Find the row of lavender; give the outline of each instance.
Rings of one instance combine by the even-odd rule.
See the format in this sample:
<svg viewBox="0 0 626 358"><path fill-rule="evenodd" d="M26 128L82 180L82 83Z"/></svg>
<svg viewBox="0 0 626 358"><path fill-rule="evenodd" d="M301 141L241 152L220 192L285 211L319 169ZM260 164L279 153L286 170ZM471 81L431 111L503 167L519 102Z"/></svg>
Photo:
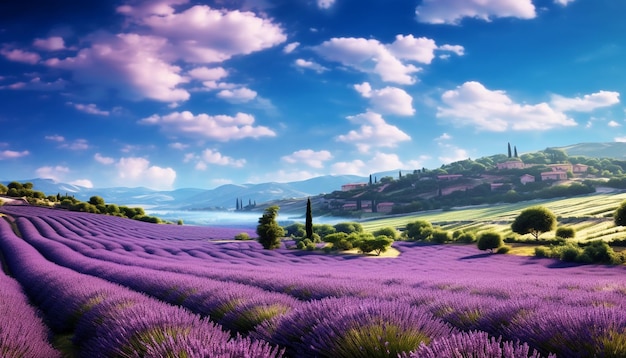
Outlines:
<svg viewBox="0 0 626 358"><path fill-rule="evenodd" d="M102 279L80 273L47 261L31 246L16 236L7 222L0 220L0 247L8 267L33 302L41 309L52 332L58 336L69 335L80 356L89 357L108 357L112 356L139 357L149 356L170 357L180 356L181 352L196 357L270 357L281 356L282 352L264 342L238 337L234 338L220 327L185 310L162 302ZM47 356L34 354L24 356L39 357Z"/></svg>
<svg viewBox="0 0 626 358"><path fill-rule="evenodd" d="M417 348L419 341L432 342L413 355L442 356L443 350L464 347L475 352L490 350L493 354L480 356L506 356L517 349L516 356L522 356L520 349L530 353L526 344L513 345L514 341L526 342L543 353L556 352L566 356L622 356L624 352L624 270L599 267L548 268L554 261L499 256L486 256L466 247L424 247L402 244L397 246L402 252L400 258L392 260L350 259L343 256L326 256L281 250L271 252L263 251L254 243L223 243L207 240L213 236L199 229L194 236L172 226L145 226L88 215L41 212L33 209L12 213L25 218L17 220L25 238L52 259L79 271L102 277L186 308L219 322L230 329L285 346L290 354L330 356L350 356L368 343L384 356ZM494 337L502 336L510 342L498 342ZM398 336L412 338L399 343ZM292 298L311 300L302 304ZM378 356L366 351L362 356ZM133 276L127 273L132 266Z"/></svg>

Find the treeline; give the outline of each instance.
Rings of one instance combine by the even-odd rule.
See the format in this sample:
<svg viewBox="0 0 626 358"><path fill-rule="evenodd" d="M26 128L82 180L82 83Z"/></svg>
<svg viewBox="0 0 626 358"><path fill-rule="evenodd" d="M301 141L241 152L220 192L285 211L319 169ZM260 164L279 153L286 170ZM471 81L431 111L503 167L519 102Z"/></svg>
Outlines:
<svg viewBox="0 0 626 358"><path fill-rule="evenodd" d="M93 196L86 202L79 200L72 196L65 194L47 195L40 191L33 190L33 183L21 183L13 181L6 186L0 183L0 194L15 198L24 198L29 204L33 205L50 206L78 212L84 212L109 215L132 219L152 223L164 223L160 218L146 215L142 207L133 207L121 206L114 204L106 204L104 199L98 196Z"/></svg>

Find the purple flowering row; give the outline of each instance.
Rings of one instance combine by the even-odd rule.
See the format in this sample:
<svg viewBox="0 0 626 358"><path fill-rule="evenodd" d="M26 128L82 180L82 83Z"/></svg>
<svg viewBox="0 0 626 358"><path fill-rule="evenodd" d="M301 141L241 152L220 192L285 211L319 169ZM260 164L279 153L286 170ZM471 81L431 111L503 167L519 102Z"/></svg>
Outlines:
<svg viewBox="0 0 626 358"><path fill-rule="evenodd" d="M484 255L474 247L458 245L427 246L398 242L393 245L402 255L391 260L284 250L265 251L255 242L220 242L208 239L199 227L186 231L184 226L147 224L118 218L37 208L14 213L24 238L51 260L81 272L107 279L167 302L181 306L219 323L230 330L285 347L291 356L396 356L399 351L412 357L451 356L453 351L465 352L467 357L536 357L554 354L571 357L626 355L626 321L621 318L626 307L626 277L624 267L586 266L564 266L555 260L499 255ZM437 334L442 326L447 330L445 334Z"/></svg>
<svg viewBox="0 0 626 358"><path fill-rule="evenodd" d="M13 234L9 225L0 220L0 247L9 267L33 302L39 306L55 334L73 334L73 341L82 356L91 357L121 356L130 357L157 356L175 356L182 352L199 357L229 357L233 356L268 357L282 356L281 352L264 342L237 337L233 338L219 326L186 311L93 276L85 275L47 261L31 246Z"/></svg>

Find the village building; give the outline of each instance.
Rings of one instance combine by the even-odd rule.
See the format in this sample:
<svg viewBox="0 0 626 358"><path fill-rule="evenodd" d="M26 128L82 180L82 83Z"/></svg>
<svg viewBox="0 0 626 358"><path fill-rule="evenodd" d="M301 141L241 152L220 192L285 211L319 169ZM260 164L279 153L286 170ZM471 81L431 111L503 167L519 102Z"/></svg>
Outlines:
<svg viewBox="0 0 626 358"><path fill-rule="evenodd" d="M525 167L524 163L521 161L505 161L507 162L497 163L496 165L498 170L509 169L524 169Z"/></svg>
<svg viewBox="0 0 626 358"><path fill-rule="evenodd" d="M382 213L389 213L392 211L394 204L393 202L382 202L377 204L377 212Z"/></svg>
<svg viewBox="0 0 626 358"><path fill-rule="evenodd" d="M559 181L560 180L567 180L567 172L563 171L551 171L549 172L542 172L541 175L541 179L542 181L551 180Z"/></svg>
<svg viewBox="0 0 626 358"><path fill-rule="evenodd" d="M531 182L535 182L535 178L533 175L527 174L525 174L520 177L520 181L522 185L526 185L526 184Z"/></svg>
<svg viewBox="0 0 626 358"><path fill-rule="evenodd" d="M583 173L587 172L589 166L588 165L580 164L574 164L572 167L573 174L574 173Z"/></svg>
<svg viewBox="0 0 626 358"><path fill-rule="evenodd" d="M573 172L573 168L572 164L568 163L564 163L562 164L552 164L548 165L553 171L572 172Z"/></svg>
<svg viewBox="0 0 626 358"><path fill-rule="evenodd" d="M437 178L439 180L448 181L458 179L464 176L460 174L449 174L447 175L438 175Z"/></svg>
<svg viewBox="0 0 626 358"><path fill-rule="evenodd" d="M345 184L341 186L341 191L349 191L361 188L367 187L369 185L366 183L348 183L350 184Z"/></svg>

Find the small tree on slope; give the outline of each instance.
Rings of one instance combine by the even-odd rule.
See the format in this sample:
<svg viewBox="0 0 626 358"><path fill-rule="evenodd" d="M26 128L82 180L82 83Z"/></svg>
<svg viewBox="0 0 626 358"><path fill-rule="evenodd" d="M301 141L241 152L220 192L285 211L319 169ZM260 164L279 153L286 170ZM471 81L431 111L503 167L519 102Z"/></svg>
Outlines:
<svg viewBox="0 0 626 358"><path fill-rule="evenodd" d="M514 221L511 226L512 231L522 235L530 233L537 240L542 233L553 230L556 226L556 217L551 211L544 207L536 206L523 210L520 214Z"/></svg>
<svg viewBox="0 0 626 358"><path fill-rule="evenodd" d="M280 245L280 238L284 236L284 229L275 221L279 210L279 206L270 206L264 210L263 215L259 218L256 232L258 236L258 240L264 249L277 249Z"/></svg>

